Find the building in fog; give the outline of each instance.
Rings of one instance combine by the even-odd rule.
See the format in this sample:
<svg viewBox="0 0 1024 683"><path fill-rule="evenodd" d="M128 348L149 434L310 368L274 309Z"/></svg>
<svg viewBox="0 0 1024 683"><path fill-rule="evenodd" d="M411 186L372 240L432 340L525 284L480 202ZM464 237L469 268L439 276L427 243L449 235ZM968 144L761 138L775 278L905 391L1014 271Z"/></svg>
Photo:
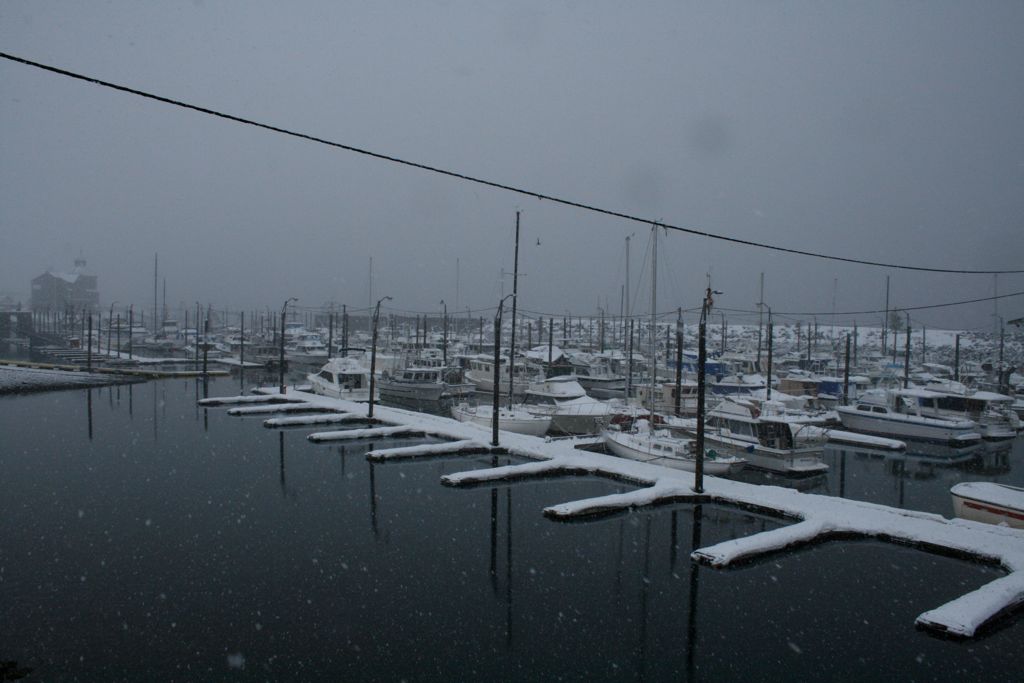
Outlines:
<svg viewBox="0 0 1024 683"><path fill-rule="evenodd" d="M57 272L50 270L31 281L31 311L63 311L69 308L77 310L84 308L94 309L98 308L99 298L96 276L85 273L86 261L81 255L74 261L74 269L70 272Z"/></svg>

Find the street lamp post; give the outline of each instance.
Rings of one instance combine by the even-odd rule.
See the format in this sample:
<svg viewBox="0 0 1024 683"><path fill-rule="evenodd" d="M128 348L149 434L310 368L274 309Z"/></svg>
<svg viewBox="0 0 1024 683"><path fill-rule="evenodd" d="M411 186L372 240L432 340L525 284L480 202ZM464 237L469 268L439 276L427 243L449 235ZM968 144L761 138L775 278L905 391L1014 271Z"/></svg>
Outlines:
<svg viewBox="0 0 1024 683"><path fill-rule="evenodd" d="M371 366L370 371L369 402L368 419L372 419L374 410L375 376L376 347L378 336L378 326L380 305L384 301L389 301L393 298L386 295L377 301L374 312L372 322Z"/></svg>
<svg viewBox="0 0 1024 683"><path fill-rule="evenodd" d="M297 297L291 297L284 302L281 311L280 335L279 346L279 394L286 394L285 379L285 370L284 347L286 310L289 303L298 301Z"/></svg>

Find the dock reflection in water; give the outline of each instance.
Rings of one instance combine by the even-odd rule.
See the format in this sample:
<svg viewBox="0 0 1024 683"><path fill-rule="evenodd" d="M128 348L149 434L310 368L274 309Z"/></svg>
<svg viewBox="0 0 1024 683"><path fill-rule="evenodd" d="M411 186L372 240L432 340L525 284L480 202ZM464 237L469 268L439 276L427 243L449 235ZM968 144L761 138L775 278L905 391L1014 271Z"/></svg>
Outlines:
<svg viewBox="0 0 1024 683"><path fill-rule="evenodd" d="M1021 616L1010 616L969 647L908 628L923 605L941 604L1000 575L996 569L875 542L827 543L722 571L704 571L689 560L691 550L789 522L716 505L670 505L564 524L542 516L544 506L630 489L629 485L596 477L569 477L462 488L441 486L440 475L494 465L491 455L368 463L364 453L390 443L311 444L302 429L270 430L254 419L232 418L222 409L196 409L201 382L172 380L139 385L0 398L0 469L6 485L0 508L0 654L43 679L222 679L242 665L248 677L313 680L395 679L620 680L877 677L921 680L966 675L985 680L1015 679L1024 665ZM1020 443L1009 450L986 451L965 462L944 465L909 455L829 448L824 455L831 469L812 491L950 514L948 488L956 481L988 478L1021 485ZM235 393L237 379L211 380L211 396Z"/></svg>

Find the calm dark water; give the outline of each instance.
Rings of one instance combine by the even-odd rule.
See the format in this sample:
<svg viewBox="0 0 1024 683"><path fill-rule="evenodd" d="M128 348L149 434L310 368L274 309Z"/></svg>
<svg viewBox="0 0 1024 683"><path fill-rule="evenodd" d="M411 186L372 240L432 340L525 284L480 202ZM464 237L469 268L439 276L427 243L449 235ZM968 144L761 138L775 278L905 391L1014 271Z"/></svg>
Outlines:
<svg viewBox="0 0 1024 683"><path fill-rule="evenodd" d="M994 568L875 542L831 542L728 570L698 567L688 560L692 548L773 528L783 522L723 507L678 505L575 523L548 521L540 510L555 503L624 490L624 484L595 478L568 478L461 489L439 485L443 473L490 466L490 457L464 457L370 465L363 457L371 445L313 445L304 438L311 429L267 430L254 418L232 418L222 409L199 409L194 380L0 398L0 659L33 669L30 680L752 680L1019 680L1024 664L1024 625L1019 613L1004 619L978 639L957 643L914 629L915 616L1001 575ZM949 514L948 486L970 478L1021 481L1020 450L994 462L938 467L853 449L826 453L832 472L804 485L818 492ZM211 382L210 395L235 394L238 381Z"/></svg>

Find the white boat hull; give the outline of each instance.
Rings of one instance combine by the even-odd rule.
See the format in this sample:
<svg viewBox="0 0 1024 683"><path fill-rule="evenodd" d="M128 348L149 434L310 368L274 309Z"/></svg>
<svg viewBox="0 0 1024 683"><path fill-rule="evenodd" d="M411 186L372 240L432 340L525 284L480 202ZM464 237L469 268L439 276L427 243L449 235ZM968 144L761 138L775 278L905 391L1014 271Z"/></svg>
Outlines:
<svg viewBox="0 0 1024 683"><path fill-rule="evenodd" d="M1004 524L1011 527L1024 529L1024 489L990 482L966 482L952 487L951 492L956 517L991 524Z"/></svg>
<svg viewBox="0 0 1024 683"><path fill-rule="evenodd" d="M918 440L962 446L980 442L981 438L974 423L969 421L956 421L895 413L877 414L858 410L853 407L839 406L836 410L843 425L847 430L899 439L907 438Z"/></svg>
<svg viewBox="0 0 1024 683"><path fill-rule="evenodd" d="M499 430L540 437L546 434L551 425L551 416L534 415L521 410L499 409ZM493 424L493 408L489 406L470 407L463 404L452 407L452 414L455 419L464 422L471 422L486 427L491 428Z"/></svg>
<svg viewBox="0 0 1024 683"><path fill-rule="evenodd" d="M705 445L709 448L740 455L748 461L750 467L790 475L805 475L821 473L828 471L828 466L820 457L821 447L803 447L791 449L775 449L738 439L730 438L705 431Z"/></svg>
<svg viewBox="0 0 1024 683"><path fill-rule="evenodd" d="M694 472L696 468L696 460L694 456L660 455L652 452L650 448L644 448L643 441L650 441L627 434L605 431L604 436L605 444L610 451L618 457L686 471ZM739 472L748 462L741 458L720 458L705 457L703 465L704 473L715 476L720 476Z"/></svg>

